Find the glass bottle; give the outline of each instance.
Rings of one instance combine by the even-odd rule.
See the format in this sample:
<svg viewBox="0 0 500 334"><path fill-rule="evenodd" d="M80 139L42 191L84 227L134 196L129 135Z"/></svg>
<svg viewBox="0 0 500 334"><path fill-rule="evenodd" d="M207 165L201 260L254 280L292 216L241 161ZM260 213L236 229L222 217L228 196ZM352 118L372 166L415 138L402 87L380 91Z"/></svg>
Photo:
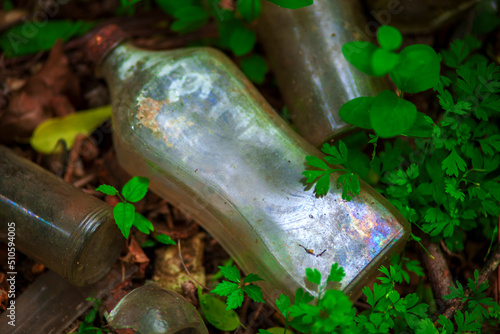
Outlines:
<svg viewBox="0 0 500 334"><path fill-rule="evenodd" d="M262 12L257 26L260 40L274 73L285 103L291 114L293 123L304 138L317 147L333 138L347 134L353 130L353 126L344 122L338 114L341 106L351 99L362 96L374 96L386 88L387 82L379 78L369 76L354 68L344 57L341 51L343 44L356 40L366 40L375 35L369 31L376 31L378 25L375 21L367 23L358 0L316 0L313 5L294 10L279 7L268 1L262 1Z"/></svg>
<svg viewBox="0 0 500 334"><path fill-rule="evenodd" d="M208 330L196 309L192 304L179 294L173 291L160 288L156 283L147 283L146 284L133 290L120 300L120 301L106 317L109 324L115 329L130 328L135 329L138 333L171 334L177 333L188 334L208 334Z"/></svg>
<svg viewBox="0 0 500 334"><path fill-rule="evenodd" d="M111 207L102 201L84 192L30 161L19 156L4 146L0 146L0 239L7 244L9 248L14 248L49 268L75 285L82 286L96 282L108 272L118 257L124 243L124 239L113 220ZM9 268L9 272L15 272L15 268Z"/></svg>
<svg viewBox="0 0 500 334"><path fill-rule="evenodd" d="M333 186L326 196L317 199L312 189L307 188L302 175L306 155L322 156L320 152L294 132L278 115L234 64L223 53L211 48L191 48L169 51L144 51L124 41L123 33L115 26L108 26L95 33L87 45L91 58L98 60L97 73L105 78L110 88L113 109L114 145L119 163L132 175L146 176L151 179L150 188L171 203L186 211L216 238L246 273L258 273L265 281L260 283L266 297L273 302L282 293L292 296L299 287L309 290L305 283L306 267L317 268L327 277L332 263L338 262L346 272L341 288L348 293L356 293L388 255L403 246L409 232L407 221L380 195L363 182L360 196L349 202L342 200L340 190ZM340 174L332 174L332 185Z"/></svg>

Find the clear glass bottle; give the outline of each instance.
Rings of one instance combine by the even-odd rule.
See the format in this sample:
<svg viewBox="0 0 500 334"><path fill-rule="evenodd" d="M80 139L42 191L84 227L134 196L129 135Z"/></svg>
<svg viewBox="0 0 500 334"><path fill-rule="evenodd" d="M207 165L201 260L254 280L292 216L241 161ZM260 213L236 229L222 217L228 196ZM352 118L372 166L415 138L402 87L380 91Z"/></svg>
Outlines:
<svg viewBox="0 0 500 334"><path fill-rule="evenodd" d="M325 197L317 198L311 189L307 189L302 174L306 155L322 156L320 152L294 132L277 114L233 63L222 52L209 48L191 48L169 51L150 51L138 49L130 43L120 43L123 37L117 28L111 26L97 32L87 46L93 59L101 59L97 67L98 74L104 77L110 88L113 108L114 144L119 162L131 175L148 176L151 180L150 188L173 204L186 211L216 238L246 273L256 273L266 280L261 285L267 298L272 302L282 293L293 295L298 287L305 287L305 271L306 267L317 268L326 276L333 262L338 262L347 273L341 287L348 293L356 293L387 256L404 244L409 232L408 222L379 194L363 182L360 196L349 202L342 200L341 191L334 186ZM339 174L332 174L333 183Z"/></svg>
<svg viewBox="0 0 500 334"><path fill-rule="evenodd" d="M154 283L145 283L147 284L133 290L120 300L120 301L106 317L109 324L116 329L131 328L142 334L208 334L208 331L196 308L183 297L174 291L162 289Z"/></svg>
<svg viewBox="0 0 500 334"><path fill-rule="evenodd" d="M84 192L30 161L21 157L4 146L0 146L0 240L7 243L12 242L14 248L46 266L75 285L82 286L96 282L108 272L118 257L125 241L113 220L111 207L102 201Z"/></svg>
<svg viewBox="0 0 500 334"><path fill-rule="evenodd" d="M317 147L333 138L347 134L353 130L352 126L344 122L338 114L341 106L351 99L362 96L374 96L386 88L387 82L379 78L369 76L354 68L344 57L341 51L343 44L356 40L370 39L372 35L366 34L365 29L376 31L376 22L368 23L358 0L316 0L313 5L294 10L279 7L268 1L262 1L262 12L257 25L260 40L274 73L285 103L291 113L293 122L299 132L304 138Z"/></svg>

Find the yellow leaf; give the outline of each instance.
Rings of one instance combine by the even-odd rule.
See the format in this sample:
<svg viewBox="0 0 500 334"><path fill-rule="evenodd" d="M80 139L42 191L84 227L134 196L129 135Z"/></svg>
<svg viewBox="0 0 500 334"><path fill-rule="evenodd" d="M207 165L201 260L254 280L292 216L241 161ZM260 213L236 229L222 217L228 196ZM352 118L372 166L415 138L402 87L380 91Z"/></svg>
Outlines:
<svg viewBox="0 0 500 334"><path fill-rule="evenodd" d="M31 146L37 151L46 154L56 153L60 151L60 146L56 144L61 140L65 141L68 148L71 148L78 134L88 135L107 119L111 117L112 111L110 105L82 111L62 117L54 117L40 124L35 130L30 140Z"/></svg>

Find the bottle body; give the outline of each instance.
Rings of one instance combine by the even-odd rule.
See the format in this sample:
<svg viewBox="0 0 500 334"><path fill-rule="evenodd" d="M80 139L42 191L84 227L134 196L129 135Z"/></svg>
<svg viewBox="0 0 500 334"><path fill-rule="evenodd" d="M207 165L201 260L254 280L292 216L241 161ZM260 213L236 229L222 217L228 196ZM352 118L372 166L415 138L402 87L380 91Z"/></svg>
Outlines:
<svg viewBox="0 0 500 334"><path fill-rule="evenodd" d="M385 88L386 82L374 77L370 77L353 67L344 57L341 51L343 44L356 40L364 39L366 22L359 2L354 0L323 0L303 8L293 10L279 7L267 1L263 2L262 12L258 24L259 36L276 78L285 103L291 113L293 122L302 136L317 147L337 136L346 134L354 128L342 120L338 113L342 105L352 99L362 96L374 96Z"/></svg>
<svg viewBox="0 0 500 334"><path fill-rule="evenodd" d="M281 292L292 296L298 287L304 287L305 268L317 268L327 276L332 262L339 262L347 273L341 287L348 293L359 289L360 283L391 250L405 242L408 231L407 224L397 211L381 196L363 184L361 196L350 202L342 201L340 190L333 187L327 196L317 199L312 189L304 191L304 162L307 155L321 155L316 149L301 138L285 124L232 62L220 52L209 48L198 48L161 52L144 51L122 43L101 62L100 71L110 85L113 103L114 144L120 164L131 174L150 177L150 188L173 204L187 212L218 240L244 271L256 273L266 280L261 284L269 300L275 300ZM301 246L314 250L316 255L306 252Z"/></svg>
<svg viewBox="0 0 500 334"><path fill-rule="evenodd" d="M7 242L8 238L14 236L15 248L49 268L75 285L86 285L96 282L108 272L120 253L124 240L112 218L112 211L109 205L83 192L35 164L19 156L4 146L0 146L0 215L1 229L0 240ZM8 230L9 223L15 228Z"/></svg>

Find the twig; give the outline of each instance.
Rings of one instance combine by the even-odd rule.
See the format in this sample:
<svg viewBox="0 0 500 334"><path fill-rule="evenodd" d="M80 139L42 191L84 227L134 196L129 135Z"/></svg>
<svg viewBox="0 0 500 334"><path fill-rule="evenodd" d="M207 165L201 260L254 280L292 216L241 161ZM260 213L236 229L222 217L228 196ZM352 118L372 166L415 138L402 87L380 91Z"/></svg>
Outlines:
<svg viewBox="0 0 500 334"><path fill-rule="evenodd" d="M429 255L421 252L422 263L423 262L435 297L444 301L447 307L448 303L442 298L450 293L449 286L453 285L450 272L445 258L439 248L439 245L435 243L431 243L428 236L416 229L415 233L421 238L421 243L428 250Z"/></svg>
<svg viewBox="0 0 500 334"><path fill-rule="evenodd" d="M248 326L244 333L245 334L250 334L251 332L251 328L255 327L252 324L256 322L265 304L260 302L253 316L250 320L248 324Z"/></svg>
<svg viewBox="0 0 500 334"><path fill-rule="evenodd" d="M490 258L482 269L478 278L476 282L477 285L484 283L493 271L499 266L500 262L500 249L498 246L496 251ZM463 308L467 301L468 300L462 301L462 298L455 298L450 301L450 306L442 313L448 320L459 310ZM468 288L464 290L464 295L467 297L471 295L471 290Z"/></svg>
<svg viewBox="0 0 500 334"><path fill-rule="evenodd" d="M76 187L79 188L86 185L87 184L93 180L96 176L96 174L95 173L91 173L76 181L72 184Z"/></svg>
<svg viewBox="0 0 500 334"><path fill-rule="evenodd" d="M208 288L196 280L191 274L187 268L183 260L181 250L181 246L180 239L177 239L178 251L180 260L186 272L193 280L196 283L200 286L204 288L205 290L209 290Z"/></svg>

